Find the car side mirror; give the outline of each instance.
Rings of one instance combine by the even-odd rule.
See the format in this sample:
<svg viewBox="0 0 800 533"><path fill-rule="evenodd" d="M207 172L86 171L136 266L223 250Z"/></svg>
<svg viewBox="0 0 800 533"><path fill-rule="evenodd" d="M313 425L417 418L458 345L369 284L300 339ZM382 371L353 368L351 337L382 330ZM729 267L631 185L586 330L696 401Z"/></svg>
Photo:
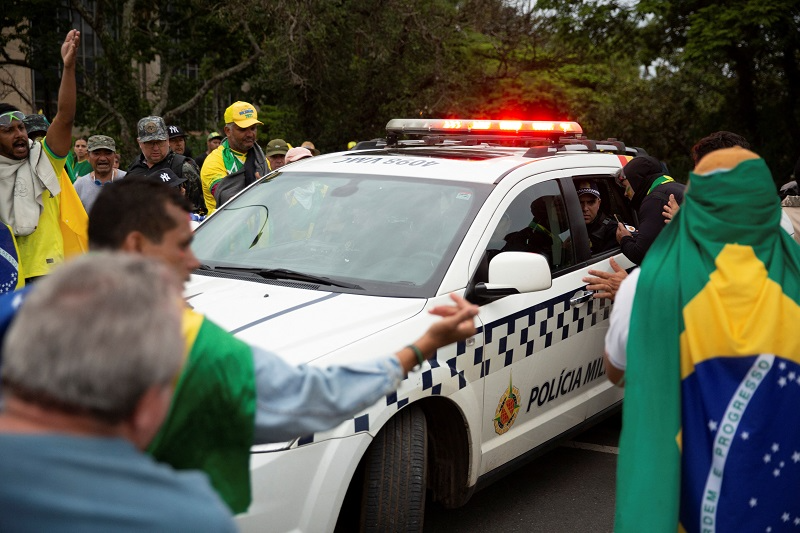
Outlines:
<svg viewBox="0 0 800 533"><path fill-rule="evenodd" d="M502 252L493 257L489 265L488 283L477 283L474 288L474 293L478 304L487 303L509 295L539 291L550 288L553 284L548 261L543 255L526 252Z"/></svg>

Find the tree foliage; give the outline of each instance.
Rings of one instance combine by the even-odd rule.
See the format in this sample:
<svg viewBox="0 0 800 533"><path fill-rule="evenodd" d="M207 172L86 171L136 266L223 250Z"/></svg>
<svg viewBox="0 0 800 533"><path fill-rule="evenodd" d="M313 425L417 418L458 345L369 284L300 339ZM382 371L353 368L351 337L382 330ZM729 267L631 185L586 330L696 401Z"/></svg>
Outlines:
<svg viewBox="0 0 800 533"><path fill-rule="evenodd" d="M788 172L800 151L791 140L800 134L797 115L800 50L800 4L787 0L674 1L578 0L280 0L258 3L235 0L219 4L196 0L93 0L9 0L2 16L4 52L0 64L14 62L5 51L10 37L22 39L25 63L37 69L39 86L54 103L57 85L57 45L62 34L82 15L103 53L84 70L78 122L86 128L119 135L125 146L133 146L135 121L147 114L159 114L195 132L220 129L223 108L239 98L258 105L263 123L261 141L278 136L296 144L309 138L325 151L343 149L347 142L381 136L390 117L460 116L579 120L591 138L616 137L667 161L679 180L690 170L689 149L701 136L725 128L746 136L782 179ZM155 70L150 78L142 76L146 66Z"/></svg>
<svg viewBox="0 0 800 533"><path fill-rule="evenodd" d="M800 51L800 4L786 0L736 0L720 3L697 0L685 2L647 0L638 3L637 10L652 17L642 31L646 38L644 51L651 61L666 57L672 68L659 74L659 78L694 81L695 97L688 102L694 112L686 116L677 105L675 118L692 130L700 125L700 135L723 129L737 132L747 137L756 151L766 158L778 180L784 181L800 151L795 140L799 134L797 112ZM675 90L664 94L666 103L673 94Z"/></svg>
<svg viewBox="0 0 800 533"><path fill-rule="evenodd" d="M273 29L264 59L254 74L255 99L293 110L298 121L295 128L327 149L342 149L348 140L371 138L381 134L389 117L397 115L427 115L444 107L458 82L454 75L462 62L459 46L451 46L459 41L457 2L443 0L431 1L407 0L364 1L348 0L308 0L296 2L274 2L272 20L281 21ZM272 137L291 133L288 128L284 131L269 129L265 134Z"/></svg>
<svg viewBox="0 0 800 533"><path fill-rule="evenodd" d="M148 0L93 0L70 0L67 8L58 0L34 0L32 10L30 0L10 0L4 11L3 50L7 49L8 42L15 39L22 43L23 59L14 61L7 53L0 64L14 62L42 73L47 87L45 112L53 118L57 93L58 45L69 27L78 26L78 14L83 22L83 47L95 47L101 52L81 63L77 125L118 136L128 156L136 152L136 124L141 117L151 114L163 116L167 122L176 120L198 105L209 93L256 62L262 53L258 40L242 15L245 5L215 5L197 0L179 0L167 2ZM218 37L227 31L235 32L229 40L231 47L220 47ZM192 65L199 66L200 75L189 81L184 71Z"/></svg>

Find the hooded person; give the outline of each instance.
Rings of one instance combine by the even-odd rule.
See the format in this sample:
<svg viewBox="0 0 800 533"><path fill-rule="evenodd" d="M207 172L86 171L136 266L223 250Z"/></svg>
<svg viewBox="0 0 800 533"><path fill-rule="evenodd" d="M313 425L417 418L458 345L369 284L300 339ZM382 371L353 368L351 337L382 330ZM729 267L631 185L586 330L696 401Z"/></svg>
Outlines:
<svg viewBox="0 0 800 533"><path fill-rule="evenodd" d="M638 216L638 231L631 233L622 222L618 224L616 236L624 255L631 261L640 265L648 250L665 225L663 214L664 207L669 201L670 194L674 195L678 203L682 203L685 186L676 182L669 176L665 175L661 162L650 156L640 156L634 158L623 167L619 176L618 184L625 189L625 194Z"/></svg>
<svg viewBox="0 0 800 533"><path fill-rule="evenodd" d="M682 208L648 252L648 260L623 283L616 298L606 342L607 356L612 362L617 355L627 358L624 409L617 480L616 525L617 532L660 531L764 531L771 524L787 527L789 519L800 516L794 469L800 458L800 418L796 407L800 401L800 336L789 333L800 320L800 249L785 232L779 230L781 211L769 169L763 159L747 149L729 148L707 154L693 171Z"/></svg>

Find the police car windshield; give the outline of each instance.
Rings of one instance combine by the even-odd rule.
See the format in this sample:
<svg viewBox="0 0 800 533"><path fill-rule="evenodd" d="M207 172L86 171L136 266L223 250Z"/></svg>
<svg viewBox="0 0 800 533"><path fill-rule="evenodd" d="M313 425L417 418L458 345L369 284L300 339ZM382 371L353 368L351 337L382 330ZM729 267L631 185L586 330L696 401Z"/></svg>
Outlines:
<svg viewBox="0 0 800 533"><path fill-rule="evenodd" d="M192 247L200 262L211 267L233 266L258 269L285 269L353 283L364 289L356 291L343 287L324 286L319 289L387 296L429 297L434 295L455 252L477 211L489 193L489 186L437 180L375 176L293 172L273 174L225 206L197 230Z"/></svg>

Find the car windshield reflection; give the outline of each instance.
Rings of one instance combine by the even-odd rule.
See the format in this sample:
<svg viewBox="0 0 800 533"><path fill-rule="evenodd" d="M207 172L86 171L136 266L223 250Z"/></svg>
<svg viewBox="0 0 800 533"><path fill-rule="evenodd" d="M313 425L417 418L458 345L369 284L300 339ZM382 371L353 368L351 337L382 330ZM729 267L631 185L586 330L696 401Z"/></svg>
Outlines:
<svg viewBox="0 0 800 533"><path fill-rule="evenodd" d="M212 267L225 265L256 269L284 269L353 283L363 288L368 294L421 297L433 295L478 208L488 193L488 187L449 181L416 180L409 178L310 173L279 173L259 183L225 206L197 230L192 248L202 264ZM334 288L349 293L347 286Z"/></svg>

